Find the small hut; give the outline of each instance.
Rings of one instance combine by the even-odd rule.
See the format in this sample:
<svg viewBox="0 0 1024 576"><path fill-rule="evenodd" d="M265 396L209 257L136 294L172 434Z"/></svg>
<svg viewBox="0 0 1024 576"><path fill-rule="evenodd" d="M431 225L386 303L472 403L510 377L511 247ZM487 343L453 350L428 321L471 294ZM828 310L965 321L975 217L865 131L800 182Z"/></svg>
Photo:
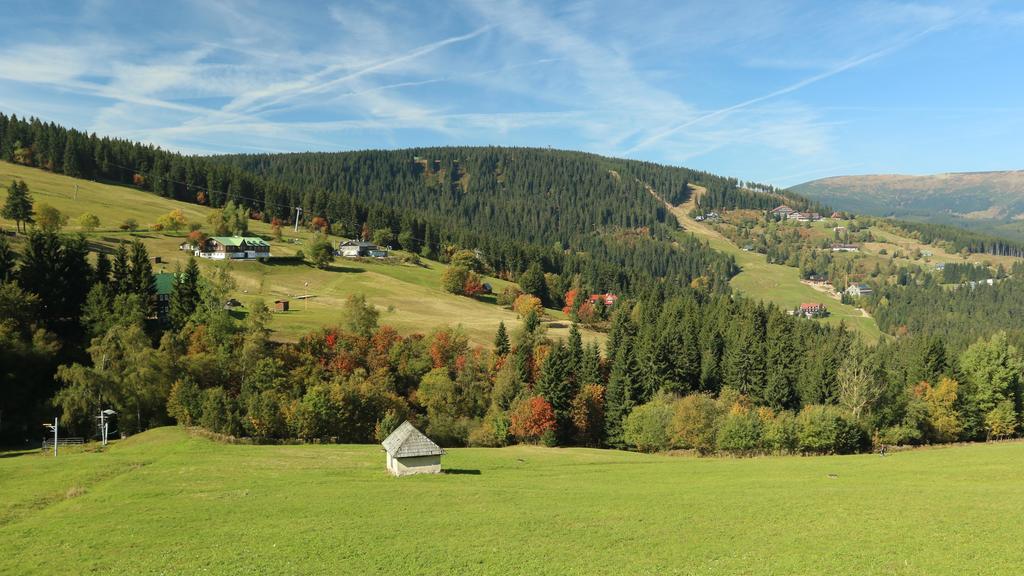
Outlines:
<svg viewBox="0 0 1024 576"><path fill-rule="evenodd" d="M386 454L386 466L388 471L395 476L402 476L414 474L431 473L441 473L441 456L446 452L406 420L381 443Z"/></svg>
<svg viewBox="0 0 1024 576"><path fill-rule="evenodd" d="M289 300L274 300L275 307L275 311L280 312L287 312L289 309Z"/></svg>

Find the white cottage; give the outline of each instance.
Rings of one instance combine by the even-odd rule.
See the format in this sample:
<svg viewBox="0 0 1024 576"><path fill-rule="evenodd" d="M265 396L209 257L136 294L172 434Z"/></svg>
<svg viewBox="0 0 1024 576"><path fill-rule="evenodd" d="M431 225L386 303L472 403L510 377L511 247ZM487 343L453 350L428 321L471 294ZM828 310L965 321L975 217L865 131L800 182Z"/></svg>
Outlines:
<svg viewBox="0 0 1024 576"><path fill-rule="evenodd" d="M427 473L441 473L441 456L446 452L407 421L405 421L381 443L386 454L386 465L389 472L396 476Z"/></svg>

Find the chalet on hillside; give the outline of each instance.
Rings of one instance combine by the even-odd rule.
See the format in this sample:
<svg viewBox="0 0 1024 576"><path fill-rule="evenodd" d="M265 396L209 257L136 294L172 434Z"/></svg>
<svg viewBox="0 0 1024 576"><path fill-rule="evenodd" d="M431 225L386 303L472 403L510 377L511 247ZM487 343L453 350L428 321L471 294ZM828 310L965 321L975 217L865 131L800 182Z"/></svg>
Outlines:
<svg viewBox="0 0 1024 576"><path fill-rule="evenodd" d="M358 240L345 240L339 243L337 254L344 257L365 257L384 258L388 256L387 250L372 243Z"/></svg>
<svg viewBox="0 0 1024 576"><path fill-rule="evenodd" d="M778 216L783 219L788 219L790 215L795 213L797 211L787 205L784 204L777 207L770 212L774 215Z"/></svg>
<svg viewBox="0 0 1024 576"><path fill-rule="evenodd" d="M820 213L810 212L797 212L789 216L791 219L794 218L798 221L805 222L813 222L817 221L821 219Z"/></svg>
<svg viewBox="0 0 1024 576"><path fill-rule="evenodd" d="M871 295L873 292L872 288L866 284L860 283L850 285L845 291L847 295L855 297L860 297L864 296Z"/></svg>
<svg viewBox="0 0 1024 576"><path fill-rule="evenodd" d="M381 444L386 454L386 468L392 474L398 477L415 474L436 474L441 472L441 456L445 454L444 450L406 420L388 436Z"/></svg>
<svg viewBox="0 0 1024 576"><path fill-rule="evenodd" d="M831 252L859 252L859 246L855 244L833 243L831 246Z"/></svg>
<svg viewBox="0 0 1024 576"><path fill-rule="evenodd" d="M208 238L199 248L193 248L196 256L209 259L264 259L270 257L270 245L259 237L247 236L220 236ZM188 243L183 243L181 247L185 247Z"/></svg>
<svg viewBox="0 0 1024 576"><path fill-rule="evenodd" d="M813 318L823 316L827 314L827 310L825 305L820 303L801 303L799 309L799 314L808 318Z"/></svg>

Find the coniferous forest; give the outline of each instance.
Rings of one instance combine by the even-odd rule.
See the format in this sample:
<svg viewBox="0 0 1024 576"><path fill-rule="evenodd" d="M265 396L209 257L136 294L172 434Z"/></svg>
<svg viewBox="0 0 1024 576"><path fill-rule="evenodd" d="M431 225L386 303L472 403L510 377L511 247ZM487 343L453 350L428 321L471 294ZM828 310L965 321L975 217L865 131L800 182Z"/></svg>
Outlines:
<svg viewBox="0 0 1024 576"><path fill-rule="evenodd" d="M580 294L614 292L621 297L607 308L607 344L586 346L575 329L566 342L550 338L534 312L524 313L518 326L502 326L490 347L472 346L458 327L440 326L405 336L380 323L376 309L354 296L338 314L339 322L287 345L270 341L266 308L257 307L240 323L222 307L235 285L222 268L203 274L192 264L176 278L167 324L153 321L153 270L142 243L122 246L112 258L91 256L83 237L30 227L18 244L0 238L0 399L5 439L20 440L57 406L70 430L87 436L99 401L116 406L128 434L171 421L265 441L290 439L365 442L379 440L404 419L413 419L443 444L498 446L518 441L660 450L674 447L733 454L854 452L878 444L913 444L1011 437L1020 433L1022 408L1022 333L1012 320L1022 307L1017 276L988 288L947 290L922 280L886 286L867 305L892 337L871 345L846 329L791 316L777 307L731 293L728 281L738 270L732 259L680 230L653 191L676 205L689 199L690 184L706 188L711 204L769 208L778 198L762 199L733 180L695 171L571 152L505 148L440 148L346 153L206 157L184 156L141 144L90 135L43 122L0 115L0 158L72 176L122 183L170 198L217 207L240 205L264 220L294 218L293 207L326 219L337 235L377 239L444 263L468 249L495 272L578 319Z"/></svg>

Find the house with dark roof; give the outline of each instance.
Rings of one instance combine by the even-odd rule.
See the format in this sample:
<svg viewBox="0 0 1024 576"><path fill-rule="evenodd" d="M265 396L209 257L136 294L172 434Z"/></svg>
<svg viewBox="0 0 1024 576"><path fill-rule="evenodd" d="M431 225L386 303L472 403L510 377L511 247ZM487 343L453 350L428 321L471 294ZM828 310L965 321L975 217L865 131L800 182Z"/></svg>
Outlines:
<svg viewBox="0 0 1024 576"><path fill-rule="evenodd" d="M861 284L853 284L846 288L846 295L857 297L865 296L869 295L873 293L873 291L869 285L860 283Z"/></svg>
<svg viewBox="0 0 1024 576"><path fill-rule="evenodd" d="M344 257L375 257L382 258L388 255L387 251L376 245L370 242L355 240L345 240L339 243L337 254Z"/></svg>
<svg viewBox="0 0 1024 576"><path fill-rule="evenodd" d="M173 273L162 272L153 275L154 279L155 297L155 307L158 319L162 324L166 324L169 319L169 310L171 297L174 291L175 277Z"/></svg>
<svg viewBox="0 0 1024 576"><path fill-rule="evenodd" d="M406 420L388 436L381 444L386 454L386 466L388 471L395 476L402 476L429 473L436 474L441 472L441 456L445 454L444 450Z"/></svg>

